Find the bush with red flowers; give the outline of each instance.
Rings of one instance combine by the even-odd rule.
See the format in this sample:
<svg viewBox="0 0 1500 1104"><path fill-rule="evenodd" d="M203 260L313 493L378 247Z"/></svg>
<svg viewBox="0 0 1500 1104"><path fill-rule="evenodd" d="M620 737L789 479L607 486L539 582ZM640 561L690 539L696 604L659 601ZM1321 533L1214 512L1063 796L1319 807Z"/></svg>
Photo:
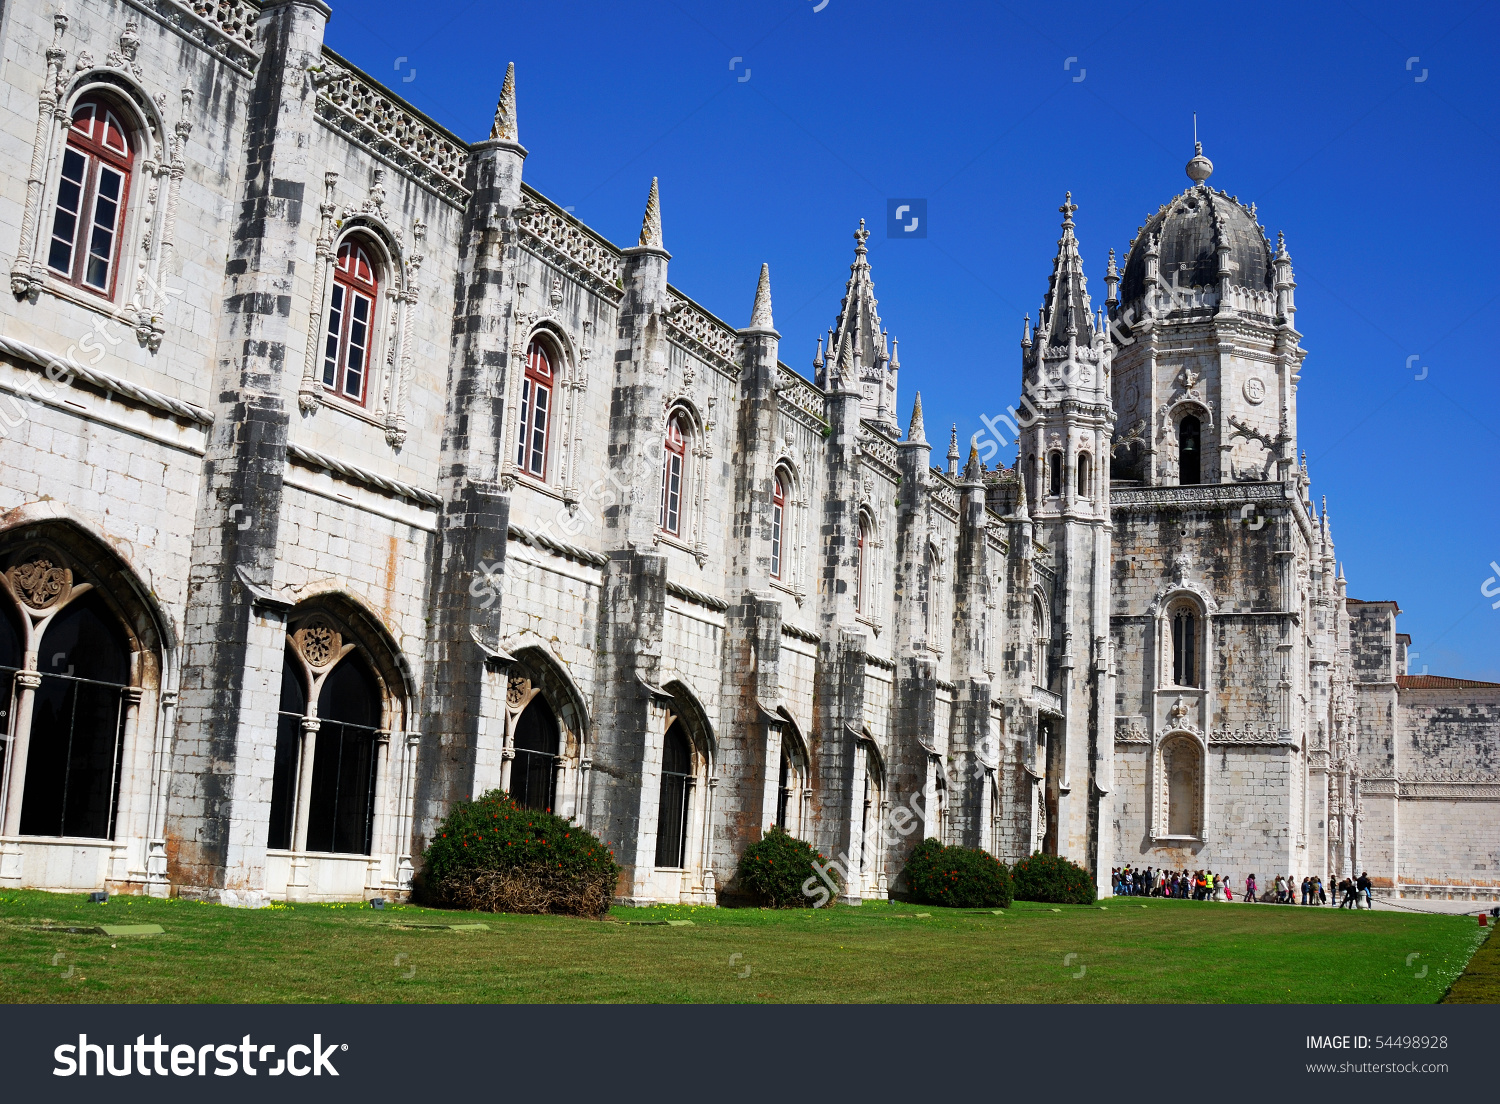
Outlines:
<svg viewBox="0 0 1500 1104"><path fill-rule="evenodd" d="M776 908L809 907L827 900L830 895L823 879L812 867L814 862L826 868L826 859L808 843L792 836L779 827L773 825L760 840L746 848L738 864L737 875L740 886L766 906ZM825 892L810 894L803 889L810 877L815 887L822 887ZM840 879L836 869L826 869L827 876L838 884Z"/></svg>
<svg viewBox="0 0 1500 1104"><path fill-rule="evenodd" d="M436 904L471 910L528 913L560 913L596 917L607 914L619 870L609 849L593 834L562 817L521 807L505 792L494 789L475 800L455 805L424 853L423 894Z"/></svg>
<svg viewBox="0 0 1500 1104"><path fill-rule="evenodd" d="M1012 902L1012 876L1006 865L982 850L942 845L938 840L929 838L922 841L913 851L904 870L911 900L915 903L967 908L1007 908Z"/></svg>
<svg viewBox="0 0 1500 1104"><path fill-rule="evenodd" d="M1047 903L1093 904L1096 899L1096 888L1092 873L1062 857L1037 852L1015 864L1012 870L1015 884L1014 899Z"/></svg>

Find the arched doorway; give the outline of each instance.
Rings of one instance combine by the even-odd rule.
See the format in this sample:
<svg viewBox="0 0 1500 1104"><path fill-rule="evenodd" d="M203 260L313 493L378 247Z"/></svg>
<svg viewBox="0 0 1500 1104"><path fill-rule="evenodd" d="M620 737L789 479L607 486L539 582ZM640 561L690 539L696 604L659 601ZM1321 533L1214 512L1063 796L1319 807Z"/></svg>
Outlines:
<svg viewBox="0 0 1500 1104"><path fill-rule="evenodd" d="M655 863L656 867L681 868L685 865L689 818L689 784L692 768L691 749L684 723L675 717L664 735Z"/></svg>
<svg viewBox="0 0 1500 1104"><path fill-rule="evenodd" d="M515 758L511 768L511 796L521 806L537 810L556 810L556 794L560 741L557 718L544 694L538 693L528 704L517 720L514 736Z"/></svg>

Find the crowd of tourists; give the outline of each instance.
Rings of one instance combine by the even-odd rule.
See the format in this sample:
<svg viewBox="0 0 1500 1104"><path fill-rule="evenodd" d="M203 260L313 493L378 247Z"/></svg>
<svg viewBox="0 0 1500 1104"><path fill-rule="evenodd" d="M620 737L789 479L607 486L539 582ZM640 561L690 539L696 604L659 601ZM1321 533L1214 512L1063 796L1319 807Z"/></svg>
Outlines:
<svg viewBox="0 0 1500 1104"><path fill-rule="evenodd" d="M1125 867L1113 868L1111 876L1114 895L1189 899L1200 901L1235 901L1236 892L1230 875L1202 869L1196 871ZM1246 877L1240 898L1241 902L1253 902L1325 906L1329 904L1329 890L1320 876L1310 875L1298 880L1292 875L1277 875L1262 891L1253 872ZM1335 903L1341 908L1373 908L1372 882L1366 872L1357 877L1329 878Z"/></svg>

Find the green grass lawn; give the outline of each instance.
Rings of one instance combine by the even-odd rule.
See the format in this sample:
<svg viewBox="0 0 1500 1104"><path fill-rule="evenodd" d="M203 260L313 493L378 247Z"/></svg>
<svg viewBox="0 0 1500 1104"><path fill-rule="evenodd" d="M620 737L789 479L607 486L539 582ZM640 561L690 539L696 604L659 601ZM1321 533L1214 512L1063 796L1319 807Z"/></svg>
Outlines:
<svg viewBox="0 0 1500 1104"><path fill-rule="evenodd" d="M1103 908L1017 904L1002 915L895 903L782 911L676 906L613 910L612 922L451 912L411 907L300 905L249 911L185 901L116 897L100 906L78 896L11 890L0 895L0 1002L1436 1002L1464 968L1484 932L1471 917L1164 901L1105 900ZM159 924L162 935L112 937L83 930L104 924ZM487 924L488 931L402 925ZM691 925L630 923L690 919Z"/></svg>

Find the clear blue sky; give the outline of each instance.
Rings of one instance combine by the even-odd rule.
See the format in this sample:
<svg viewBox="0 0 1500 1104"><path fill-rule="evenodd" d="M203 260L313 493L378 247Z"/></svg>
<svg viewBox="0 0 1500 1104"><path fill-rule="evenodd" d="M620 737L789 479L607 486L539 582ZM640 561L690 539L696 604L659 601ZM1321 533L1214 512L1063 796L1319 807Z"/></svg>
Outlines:
<svg viewBox="0 0 1500 1104"><path fill-rule="evenodd" d="M870 258L883 321L900 343L902 408L921 389L930 438L956 420L964 440L1018 397L1021 315L1035 312L1051 268L1064 189L1072 189L1086 273L1098 303L1108 247L1122 253L1143 217L1185 187L1194 110L1217 186L1256 204L1269 234L1284 230L1297 277L1298 323L1309 351L1300 386L1300 445L1307 452L1315 497L1324 495L1352 597L1399 600L1418 655L1414 670L1500 681L1500 612L1480 590L1500 591L1500 486L1500 287L1497 231L1500 17L1496 4L931 4L798 0L637 3L336 0L327 42L466 139L486 137L507 60L515 60L526 180L620 245L634 242L651 176L659 176L671 281L734 325L747 324L760 262L769 261L782 359L807 374L816 338L835 318L860 216L871 223ZM931 237L920 241L885 239L887 197L926 197Z"/></svg>

